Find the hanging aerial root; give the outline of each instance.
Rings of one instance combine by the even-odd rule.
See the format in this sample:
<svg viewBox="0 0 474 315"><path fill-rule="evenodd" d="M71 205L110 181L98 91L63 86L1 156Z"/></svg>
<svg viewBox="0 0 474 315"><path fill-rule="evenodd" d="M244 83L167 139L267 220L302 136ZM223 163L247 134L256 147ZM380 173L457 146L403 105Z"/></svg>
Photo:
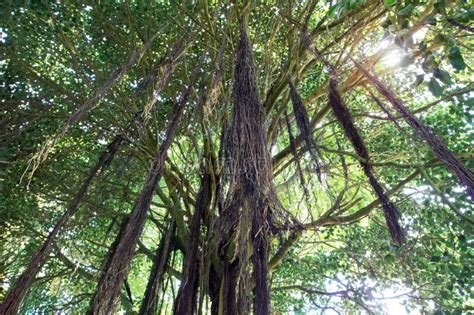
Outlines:
<svg viewBox="0 0 474 315"><path fill-rule="evenodd" d="M174 219L172 219L167 231L162 237L156 251L144 296L140 307L139 314L140 315L156 314L157 309L159 292L163 285L164 275L165 274L169 258L174 246L174 237L176 229L176 223Z"/></svg>
<svg viewBox="0 0 474 315"><path fill-rule="evenodd" d="M184 37L182 37L176 41L172 47L166 54L159 62L152 72L143 83L147 85L158 77L158 79L155 85L152 93L148 99L143 109L143 123L146 125L152 117L152 112L155 105L161 92L170 80L171 76L175 70L178 62L186 49L187 45Z"/></svg>
<svg viewBox="0 0 474 315"><path fill-rule="evenodd" d="M424 140L429 146L432 151L439 159L445 163L449 170L457 176L462 185L466 186L467 190L466 191L467 195L471 197L472 202L474 202L474 173L469 169L449 150L444 142L427 126L417 119L395 94L379 81L378 78L371 74L359 64L354 62L358 68L369 80L377 89L379 93L383 95L392 105L395 109L405 120L420 138Z"/></svg>
<svg viewBox="0 0 474 315"><path fill-rule="evenodd" d="M183 266L183 274L177 296L175 305L174 314L180 314L184 315L189 314L194 314L196 310L198 287L199 258L198 254L201 223L204 214L208 209L210 205L212 197L211 192L211 180L209 172L206 171L201 180L201 187L196 199L196 209L193 218L189 238L189 242L186 247L185 256Z"/></svg>
<svg viewBox="0 0 474 315"><path fill-rule="evenodd" d="M223 73L223 64L225 49L227 41L226 35L224 33L221 43L216 59L210 82L210 87L206 93L202 93L198 104L195 108L194 115L197 118L202 114L205 121L207 121L210 114L215 103L216 104L219 97L221 81ZM207 79L202 81L205 85L207 83ZM204 88L200 89L204 92L205 90Z"/></svg>
<svg viewBox="0 0 474 315"><path fill-rule="evenodd" d="M265 127L265 113L259 101L251 44L248 37L246 23L242 22L234 74L232 120L226 135L224 152L226 156L224 168L224 178L229 184L227 195L218 223L220 242L221 255L228 267L232 266L233 273L238 277L237 282L226 278L223 284L235 286L231 288L226 286L226 292L237 295L236 302L240 313L249 314L250 278L250 254L249 245L251 241L257 250L253 257L253 276L258 290L254 291L254 314L268 314L268 312L262 313L258 310L269 310L270 303L267 273L261 273L266 269L268 253L268 246L264 246L271 232L272 225L277 230L285 224L288 217L279 202L273 184L271 159L266 145L267 131ZM231 301L235 296L226 296L226 301ZM237 266L233 265L238 262Z"/></svg>
<svg viewBox="0 0 474 315"><path fill-rule="evenodd" d="M114 139L101 154L97 162L91 169L88 175L73 198L68 204L64 213L56 223L52 231L50 232L40 248L36 251L28 265L10 289L4 300L0 306L0 314L4 315L17 314L18 308L27 292L47 258L47 257L59 234L68 221L77 211L83 199L86 195L91 184L96 175L107 167L111 162L120 146L124 140L123 136L119 134Z"/></svg>
<svg viewBox="0 0 474 315"><path fill-rule="evenodd" d="M267 217L261 210L268 206L259 204L258 205L258 200L255 200L253 212L252 225L253 251L252 259L253 265L252 275L255 283L255 286L253 291L254 295L253 312L258 315L270 314L270 291L268 287L268 283L267 276L268 278L269 242L269 233L265 229Z"/></svg>
<svg viewBox="0 0 474 315"><path fill-rule="evenodd" d="M363 159L360 163L372 187L381 203L386 221L388 227L392 238L395 243L400 244L404 243L404 233L398 221L399 214L398 210L395 206L389 199L383 188L378 181L375 176L373 168L369 161L370 159L369 153L354 123L349 110L343 101L337 89L337 82L331 78L329 84L329 102L338 121L340 122L347 137L351 142L357 154Z"/></svg>
<svg viewBox="0 0 474 315"><path fill-rule="evenodd" d="M135 63L139 62L156 39L160 33L155 33L149 41L131 55L127 61L117 69L111 73L106 82L86 101L73 113L68 118L64 125L61 127L60 131L52 136L43 144L41 148L30 160L24 174L28 173L28 183L30 183L34 174L41 164L46 160L50 150L54 147L59 140L63 138L68 128L74 124L99 103L99 102L110 90L113 87L122 80L124 76L128 73Z"/></svg>
<svg viewBox="0 0 474 315"><path fill-rule="evenodd" d="M373 94L371 90L368 89L369 94L372 99L381 109L394 124L401 133L403 134L405 133L400 125L397 120L386 107L379 98L378 98Z"/></svg>
<svg viewBox="0 0 474 315"><path fill-rule="evenodd" d="M118 244L109 266L103 273L99 282L96 290L92 299L88 314L109 314L114 312L121 286L128 272L129 267L133 257L136 245L142 233L150 205L158 183L161 177L163 165L167 157L167 153L176 133L187 103L192 91L193 86L203 62L205 54L203 54L202 58L191 74L191 81L185 89L183 94L174 108L168 125L165 134L164 140L157 153L154 161L135 204L128 223L123 234Z"/></svg>
<svg viewBox="0 0 474 315"><path fill-rule="evenodd" d="M123 79L123 78L128 72L136 62L140 60L156 39L159 33L156 33L143 47L132 54L127 62L119 68L112 73L108 79L96 93L89 99L75 112L69 117L66 123L62 128L59 134L59 138L63 137L69 127L76 122L86 113L96 105L101 99L104 96L108 93L110 89Z"/></svg>
<svg viewBox="0 0 474 315"><path fill-rule="evenodd" d="M319 181L321 182L321 168L318 156L321 157L321 154L313 137L310 124L309 117L303 102L296 88L291 80L289 82L290 94L293 106L293 110L298 128L301 136L306 143L307 147L316 165L316 169Z"/></svg>
<svg viewBox="0 0 474 315"><path fill-rule="evenodd" d="M290 146L293 157L295 161L296 169L296 171L299 177L301 185L303 189L303 193L305 197L307 203L309 208L309 201L310 199L308 190L302 169L299 155L296 148L295 139L292 132L291 127L291 123L290 123L287 111L285 111L285 119L288 133L289 137Z"/></svg>

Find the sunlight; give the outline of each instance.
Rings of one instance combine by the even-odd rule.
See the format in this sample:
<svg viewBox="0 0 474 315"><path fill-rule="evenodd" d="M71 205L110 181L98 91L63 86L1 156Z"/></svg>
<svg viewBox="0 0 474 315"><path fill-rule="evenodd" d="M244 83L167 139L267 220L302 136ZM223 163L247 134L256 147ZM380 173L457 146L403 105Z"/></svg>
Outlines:
<svg viewBox="0 0 474 315"><path fill-rule="evenodd" d="M382 58L381 63L389 67L393 67L399 65L400 63L407 54L400 48L393 48ZM370 54L374 54L379 51L389 48L393 43L393 36L387 36L379 42L370 50ZM422 28L414 33L412 37L414 43L418 43L424 39L426 35L428 28Z"/></svg>
<svg viewBox="0 0 474 315"><path fill-rule="evenodd" d="M7 34L5 30L6 29L0 28L0 43L5 43L8 35Z"/></svg>
<svg viewBox="0 0 474 315"><path fill-rule="evenodd" d="M378 303L371 303L369 307L372 309L378 309L382 314L391 315L417 315L422 313L418 310L407 310L404 305L408 302L409 298L406 293L407 291L402 292L390 289L384 289L380 295L374 296L374 300ZM342 314L335 309L328 308L324 310L324 315L337 315ZM306 314L313 315L317 315L322 314L320 309L314 309L310 306L311 309L306 312ZM289 314L298 314L295 312L290 310Z"/></svg>
<svg viewBox="0 0 474 315"><path fill-rule="evenodd" d="M390 289L385 289L387 290L383 290L379 297L374 297L377 299L382 299L380 305L384 310L385 313L389 315L396 315L421 314L415 310L407 311L404 305L408 300L407 295L403 294L406 290L401 293L398 291Z"/></svg>
<svg viewBox="0 0 474 315"><path fill-rule="evenodd" d="M391 50L382 60L382 63L390 67L396 66L396 65L400 64L400 63L405 55L401 49L393 49L395 50Z"/></svg>

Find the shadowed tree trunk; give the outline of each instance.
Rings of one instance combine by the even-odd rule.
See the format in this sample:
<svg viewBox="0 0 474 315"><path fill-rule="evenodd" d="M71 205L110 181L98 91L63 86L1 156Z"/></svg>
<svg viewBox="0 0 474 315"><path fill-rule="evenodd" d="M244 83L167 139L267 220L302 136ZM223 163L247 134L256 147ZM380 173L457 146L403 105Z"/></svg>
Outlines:
<svg viewBox="0 0 474 315"><path fill-rule="evenodd" d="M117 250L117 246L124 233L127 224L129 219L130 218L126 217L122 221L120 225L119 230L116 236L107 253L106 257L99 271L103 272L108 269L111 263L112 258ZM124 285L125 290L121 291L120 296L121 294L121 300L120 298L122 304L126 310L132 310L133 306L132 296L130 288L126 279L125 278Z"/></svg>
<svg viewBox="0 0 474 315"><path fill-rule="evenodd" d="M252 241L254 250L252 275L255 283L253 307L255 314L269 314L270 302L267 276L268 254L268 240L271 232L270 227L277 229L277 220L285 221L287 217L282 209L275 192L273 184L271 158L266 146L267 132L265 125L265 112L259 101L251 43L248 37L245 13L240 26L240 37L237 48L237 56L235 66L233 92L233 112L232 121L226 136L224 151L227 157L225 167L225 178L229 183L229 188L224 206L219 219L219 252L224 261L224 274L220 293L219 310L227 314L250 314L250 246Z"/></svg>
<svg viewBox="0 0 474 315"><path fill-rule="evenodd" d="M384 211L385 219L392 238L395 243L402 244L404 241L404 233L398 221L399 211L389 199L383 188L378 181L375 176L373 168L369 162L370 158L369 153L354 123L349 110L342 99L337 89L337 83L334 79L330 79L329 86L329 102L338 121L340 122L347 137L351 142L355 150L360 157L365 160L360 162L360 163L364 172L367 177L381 204Z"/></svg>
<svg viewBox="0 0 474 315"><path fill-rule="evenodd" d="M8 293L0 307L0 314L4 315L17 314L19 306L39 271L45 262L50 251L58 235L71 217L76 213L82 200L87 193L89 187L97 173L109 165L124 139L121 135L117 135L100 156L97 162L89 172L88 176L79 189L74 197L67 206L66 210L60 218L41 246L36 252L25 270L16 281Z"/></svg>
<svg viewBox="0 0 474 315"><path fill-rule="evenodd" d="M193 84L197 73L194 71L190 84L186 89L178 103L174 108L170 121L166 130L165 139L161 145L138 198L135 204L124 233L113 256L108 269L103 274L92 299L88 314L112 314L115 310L117 298L120 292L120 288L127 274L129 266L131 262L137 242L142 233L144 225L154 192L161 176L163 166L166 159L168 150L174 138L186 104L191 93Z"/></svg>
<svg viewBox="0 0 474 315"><path fill-rule="evenodd" d="M252 222L252 234L254 251L252 256L253 266L253 278L255 282L254 293L254 314L270 314L270 294L267 277L268 277L268 253L269 251L268 236L264 230L266 217L265 214L260 211L256 208L253 214L254 216Z"/></svg>
<svg viewBox="0 0 474 315"><path fill-rule="evenodd" d="M140 315L147 315L156 314L159 290L162 286L164 276L170 255L171 252L174 246L174 236L176 228L176 222L173 220L165 235L162 236L154 258L152 267L145 292L139 312Z"/></svg>
<svg viewBox="0 0 474 315"><path fill-rule="evenodd" d="M239 275L239 264L238 260L231 263L227 262L224 263L224 271L220 290L219 294L218 309L218 313L219 315L223 314L230 315L238 314L238 301L237 303L238 296L237 291Z"/></svg>
<svg viewBox="0 0 474 315"><path fill-rule="evenodd" d="M222 278L216 271L213 265L211 264L209 272L209 286L208 284L209 292L209 296L211 303L211 315L217 315L219 312L220 287L221 286Z"/></svg>
<svg viewBox="0 0 474 315"><path fill-rule="evenodd" d="M197 301L198 280L199 266L199 259L198 255L201 221L205 212L206 212L210 205L211 199L211 180L209 172L205 172L201 180L201 187L196 200L196 210L193 219L190 233L188 246L186 248L185 257L183 267L183 276L176 300L175 310L174 313L182 315L187 314L192 314L196 311Z"/></svg>

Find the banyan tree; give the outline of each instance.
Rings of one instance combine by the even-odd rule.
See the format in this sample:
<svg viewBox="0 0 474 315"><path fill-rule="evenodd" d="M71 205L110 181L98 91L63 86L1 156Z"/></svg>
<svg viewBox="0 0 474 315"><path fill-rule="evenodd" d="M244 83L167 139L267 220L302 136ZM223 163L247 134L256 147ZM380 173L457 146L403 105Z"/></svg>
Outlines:
<svg viewBox="0 0 474 315"><path fill-rule="evenodd" d="M0 314L338 314L467 313L473 310L472 298L474 173L472 85L472 9L466 1L356 0L310 1L66 1L5 1L0 26L2 90L0 128L0 302Z"/></svg>

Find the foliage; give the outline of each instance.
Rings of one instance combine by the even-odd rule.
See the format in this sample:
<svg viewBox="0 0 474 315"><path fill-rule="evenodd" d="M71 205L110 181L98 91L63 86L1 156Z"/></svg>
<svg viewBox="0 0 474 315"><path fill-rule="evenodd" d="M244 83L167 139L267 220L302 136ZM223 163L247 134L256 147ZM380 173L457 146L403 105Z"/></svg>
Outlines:
<svg viewBox="0 0 474 315"><path fill-rule="evenodd" d="M272 309L282 313L334 312L347 313L361 311L378 313L395 312L393 300L410 312L466 313L473 308L473 204L464 193L464 188L381 96L385 106L399 124L398 128L370 96L373 86L357 71L352 59L370 69L402 99L407 107L444 140L447 145L469 168L474 168L473 143L472 23L474 11L467 1L378 1L340 0L335 2L301 1L258 1L252 4L249 27L255 61L260 100L265 107L269 149L272 155L274 181L281 205L306 227L296 238L289 230L273 237L270 256ZM119 310L131 313L139 311L156 248L172 217L177 221L177 244L171 256L159 300L161 313L171 313L177 293L204 160L213 160L209 168L216 177L222 169L221 135L230 123L234 61L239 32L240 5L208 1L184 4L164 1L41 2L7 1L2 9L0 29L2 87L0 109L0 301L63 212L108 143L125 130L135 116L154 95L155 82L165 73L155 68L181 37L187 44L168 83L158 96L149 121L135 125L110 166L97 176L83 202L54 247L22 306L22 314L43 313L85 313L96 286L98 272L124 218L129 217L165 131L172 111L204 53L200 73L169 154L128 277L132 302L123 288ZM359 158L328 106L327 86L330 75L326 63L333 65L339 80L339 90L369 151L376 174L401 212L401 223L408 236L405 245L392 245L381 208L359 164ZM288 90L288 79L294 82L307 110L322 169L322 181L318 181L313 154L306 153L305 142L297 142L299 161L309 196L305 196L290 145L285 117L288 112L292 132L298 140L299 135ZM145 46L156 33L156 39L127 73L50 148L48 156L29 180L34 154L63 127L69 116L90 99L129 59L132 54ZM219 200L214 193L210 213L206 214L201 229L199 255L219 272L219 262L210 232L219 213ZM212 88L212 77L224 37L227 41L223 49L222 72L214 106L198 108L201 98ZM311 53L301 37L303 29L309 32L320 56ZM208 295L203 306L206 313L211 307ZM153 79L150 85L142 86L145 78Z"/></svg>

